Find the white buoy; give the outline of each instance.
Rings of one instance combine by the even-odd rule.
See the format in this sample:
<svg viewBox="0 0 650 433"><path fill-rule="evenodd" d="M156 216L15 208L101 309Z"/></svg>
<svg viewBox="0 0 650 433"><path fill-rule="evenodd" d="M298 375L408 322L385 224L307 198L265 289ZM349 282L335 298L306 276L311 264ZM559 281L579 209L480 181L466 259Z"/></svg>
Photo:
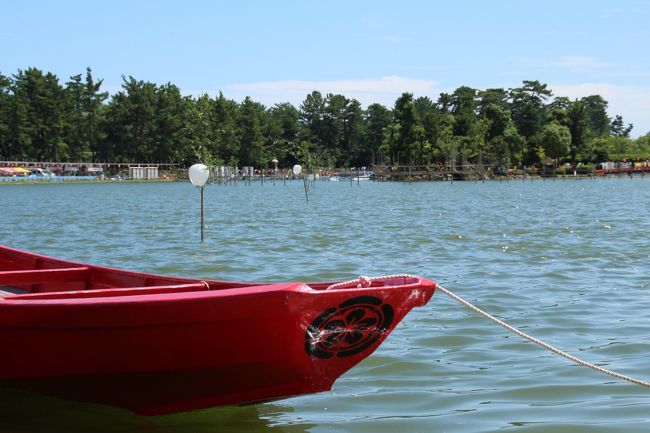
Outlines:
<svg viewBox="0 0 650 433"><path fill-rule="evenodd" d="M206 183L209 177L209 172L208 167L203 164L193 164L189 169L189 173L190 182L195 186L199 187L203 187Z"/></svg>
<svg viewBox="0 0 650 433"><path fill-rule="evenodd" d="M201 242L205 241L204 240L204 187L209 177L210 173L208 167L203 164L193 164L189 169L188 173L190 180L191 184L201 189L200 190L201 203L200 226L200 230Z"/></svg>

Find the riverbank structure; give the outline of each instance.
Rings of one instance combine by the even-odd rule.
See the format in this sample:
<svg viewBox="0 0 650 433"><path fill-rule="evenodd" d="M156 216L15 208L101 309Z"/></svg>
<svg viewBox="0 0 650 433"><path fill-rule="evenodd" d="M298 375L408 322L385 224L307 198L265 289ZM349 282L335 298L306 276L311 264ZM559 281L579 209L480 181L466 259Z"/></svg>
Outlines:
<svg viewBox="0 0 650 433"><path fill-rule="evenodd" d="M29 169L41 169L58 176L94 176L98 178L107 178L116 177L142 180L165 179L176 179L180 165L169 163L149 163L117 162L113 163L99 162L73 162L31 161L0 161L0 167Z"/></svg>

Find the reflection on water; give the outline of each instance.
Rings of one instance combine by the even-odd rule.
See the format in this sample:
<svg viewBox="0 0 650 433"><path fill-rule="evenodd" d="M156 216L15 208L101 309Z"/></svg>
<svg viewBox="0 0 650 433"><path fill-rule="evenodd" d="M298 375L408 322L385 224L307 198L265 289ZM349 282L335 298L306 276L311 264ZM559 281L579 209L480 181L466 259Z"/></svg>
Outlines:
<svg viewBox="0 0 650 433"><path fill-rule="evenodd" d="M149 428L150 422L145 418L141 418L131 413L111 407L71 402L13 390L0 389L0 425L2 431L15 432L55 432L82 431L102 433L102 432L141 431Z"/></svg>
<svg viewBox="0 0 650 433"><path fill-rule="evenodd" d="M230 406L148 418L139 416L127 411L107 406L66 401L14 390L0 389L0 432L60 433L75 432L112 433L135 432L168 433L207 433L222 432L226 433L255 432L299 433L307 431L312 426L307 423L283 424L274 424L274 418L292 412L292 408L269 403L260 405Z"/></svg>
<svg viewBox="0 0 650 433"><path fill-rule="evenodd" d="M206 243L199 244L198 192L188 184L0 185L0 201L6 204L0 224L0 243L68 259L148 272L232 280L272 281L348 279L361 275L412 273L432 278L479 306L531 334L587 360L630 375L650 380L647 358L650 353L650 241L650 178L602 180L425 183L421 184L317 182L307 205L301 183L210 186L206 189ZM153 432L252 431L367 432L423 431L472 432L514 431L537 432L650 432L650 391L597 374L522 341L437 293L427 306L413 311L374 355L336 381L333 391L253 406L220 408L149 419L111 408L67 402L3 390L0 394L0 430L13 432L68 431Z"/></svg>

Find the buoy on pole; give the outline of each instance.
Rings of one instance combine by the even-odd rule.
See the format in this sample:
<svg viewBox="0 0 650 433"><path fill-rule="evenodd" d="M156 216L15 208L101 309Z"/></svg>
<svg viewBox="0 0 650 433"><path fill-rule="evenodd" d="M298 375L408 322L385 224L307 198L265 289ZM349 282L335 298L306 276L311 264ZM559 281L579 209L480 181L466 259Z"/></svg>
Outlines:
<svg viewBox="0 0 650 433"><path fill-rule="evenodd" d="M188 175L192 184L200 189L200 209L200 234L201 242L205 241L204 240L204 187L209 177L209 172L208 167L203 164L193 164L189 169Z"/></svg>

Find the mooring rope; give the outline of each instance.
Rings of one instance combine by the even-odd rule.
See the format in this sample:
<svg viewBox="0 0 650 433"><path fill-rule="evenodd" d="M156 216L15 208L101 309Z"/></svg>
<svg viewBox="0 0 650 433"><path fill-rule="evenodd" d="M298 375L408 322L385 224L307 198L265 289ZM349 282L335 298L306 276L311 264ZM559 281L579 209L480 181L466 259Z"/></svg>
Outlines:
<svg viewBox="0 0 650 433"><path fill-rule="evenodd" d="M639 385L650 388L650 383L645 381L616 372L585 361L567 353L553 346L527 334L495 317L477 307L440 285L436 285L436 290L439 290L448 296L484 317L488 319L519 336L544 348L576 363L583 366L587 367L604 374Z"/></svg>
<svg viewBox="0 0 650 433"><path fill-rule="evenodd" d="M440 291L470 309L476 312L485 318L499 325L522 338L527 340L580 365L619 379L646 387L650 388L650 382L628 376L599 366L576 357L553 346L527 334L484 311L442 286L436 283L436 290ZM360 276L359 278L334 284L329 286L327 290L357 287L359 288L371 286L373 281L384 281L399 278L407 279L412 278L418 279L418 277L406 274L399 274L376 277L372 277Z"/></svg>
<svg viewBox="0 0 650 433"><path fill-rule="evenodd" d="M373 277L363 276L358 277L358 278L333 284L327 287L327 290L332 290L346 288L364 288L371 287L372 282L380 281L384 281L396 279L400 278L405 280L412 279L419 282L420 278L412 275L406 274L395 274L393 275L377 276Z"/></svg>

